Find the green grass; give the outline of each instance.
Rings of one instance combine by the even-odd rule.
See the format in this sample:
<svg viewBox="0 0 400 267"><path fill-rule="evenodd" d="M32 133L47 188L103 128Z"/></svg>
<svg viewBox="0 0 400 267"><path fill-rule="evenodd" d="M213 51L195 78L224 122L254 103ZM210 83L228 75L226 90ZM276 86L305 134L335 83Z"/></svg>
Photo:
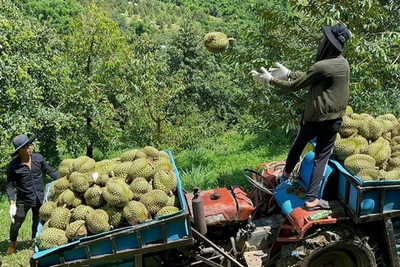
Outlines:
<svg viewBox="0 0 400 267"><path fill-rule="evenodd" d="M18 244L16 253L9 255L5 254L8 246L9 236L10 219L8 211L9 211L9 206L7 198L5 194L0 194L0 259L2 263L1 267L25 267L29 266L29 262L30 256L33 252L30 248L31 246L30 242L31 234L31 221L32 215L30 210L19 232L19 235L17 241Z"/></svg>
<svg viewBox="0 0 400 267"><path fill-rule="evenodd" d="M239 185L249 187L241 171L246 168L251 169L255 169L258 164L267 161L284 160L286 156L288 145L286 145L287 141L279 139L282 137L259 137L248 135L244 136L236 132L232 131L221 137L216 138L212 140L207 140L198 148L194 150L186 150L174 156L175 162L180 174L183 188L188 191L192 191L193 187L196 186L203 190L218 187L228 187L232 185Z"/></svg>

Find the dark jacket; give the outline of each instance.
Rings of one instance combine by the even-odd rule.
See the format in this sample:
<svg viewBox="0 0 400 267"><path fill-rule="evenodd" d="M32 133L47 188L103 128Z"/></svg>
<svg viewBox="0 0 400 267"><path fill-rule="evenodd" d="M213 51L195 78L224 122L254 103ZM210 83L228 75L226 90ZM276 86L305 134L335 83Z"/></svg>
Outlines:
<svg viewBox="0 0 400 267"><path fill-rule="evenodd" d="M43 156L37 153L32 153L31 158L31 169L21 161L20 157L18 156L9 163L7 170L7 183L6 188L9 201L14 200L15 202L15 197L14 188L17 187L17 201L22 201L26 204L32 206L39 204L36 200L38 199L40 203L43 203L44 195L44 183L42 173L46 173L53 179L59 179L59 174L55 170L50 167Z"/></svg>
<svg viewBox="0 0 400 267"><path fill-rule="evenodd" d="M298 72L292 72L289 78L296 79L291 81L285 81L274 79L271 80L270 84L288 91L296 91L309 86L309 90L306 102L304 114L304 121L322 121L335 119L344 117L349 98L349 76L350 70L348 62L342 55L336 56L338 57L321 60L314 63L306 73Z"/></svg>

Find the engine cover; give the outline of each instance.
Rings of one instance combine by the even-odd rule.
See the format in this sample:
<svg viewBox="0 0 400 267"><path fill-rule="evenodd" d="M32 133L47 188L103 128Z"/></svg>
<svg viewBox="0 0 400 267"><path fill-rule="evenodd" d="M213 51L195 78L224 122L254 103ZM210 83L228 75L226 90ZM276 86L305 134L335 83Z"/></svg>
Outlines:
<svg viewBox="0 0 400 267"><path fill-rule="evenodd" d="M247 219L254 209L252 202L247 196L247 195L240 187L236 187L231 190L224 188L213 189L200 192L203 202L206 225L221 225L236 221L243 221ZM186 194L186 195L186 196L191 214L193 214L192 206L191 201L193 197L192 193Z"/></svg>

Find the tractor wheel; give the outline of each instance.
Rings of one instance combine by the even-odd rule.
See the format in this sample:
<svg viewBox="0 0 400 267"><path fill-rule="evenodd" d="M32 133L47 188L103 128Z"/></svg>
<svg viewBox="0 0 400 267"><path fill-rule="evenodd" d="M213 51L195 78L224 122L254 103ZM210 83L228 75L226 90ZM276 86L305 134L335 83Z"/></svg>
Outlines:
<svg viewBox="0 0 400 267"><path fill-rule="evenodd" d="M291 266L296 267L347 267L376 267L378 262L382 260L381 256L376 245L375 245L362 233L352 226L343 224L335 226L327 226L320 228L308 236L303 241L293 243L283 246L281 256L276 265L278 267L287 267Z"/></svg>

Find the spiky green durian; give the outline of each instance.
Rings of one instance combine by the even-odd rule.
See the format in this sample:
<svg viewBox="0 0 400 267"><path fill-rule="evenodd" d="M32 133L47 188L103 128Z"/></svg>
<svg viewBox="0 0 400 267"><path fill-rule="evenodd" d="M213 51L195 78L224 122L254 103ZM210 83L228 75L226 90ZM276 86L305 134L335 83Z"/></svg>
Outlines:
<svg viewBox="0 0 400 267"><path fill-rule="evenodd" d="M358 127L358 122L348 116L343 116L343 121L339 129L340 136L345 138L353 135L357 133Z"/></svg>
<svg viewBox="0 0 400 267"><path fill-rule="evenodd" d="M57 203L52 201L48 201L43 203L39 210L39 215L41 220L46 221L50 219L52 213L57 207Z"/></svg>
<svg viewBox="0 0 400 267"><path fill-rule="evenodd" d="M86 204L87 204L93 207L99 207L105 203L105 201L102 195L103 190L102 189L100 186L96 185L94 185L94 186L90 188L84 193L84 197Z"/></svg>
<svg viewBox="0 0 400 267"><path fill-rule="evenodd" d="M167 201L166 206L174 206L179 208L180 207L179 205L179 201L177 197L174 194L170 196L168 202Z"/></svg>
<svg viewBox="0 0 400 267"><path fill-rule="evenodd" d="M163 170L158 170L154 175L153 184L153 188L155 189L159 189L163 190L166 194L168 194L175 191L177 184L177 178L174 172L173 171Z"/></svg>
<svg viewBox="0 0 400 267"><path fill-rule="evenodd" d="M133 194L126 183L118 182L109 182L104 188L102 195L105 201L112 206L121 207L125 206L132 198Z"/></svg>
<svg viewBox="0 0 400 267"><path fill-rule="evenodd" d="M146 179L142 177L138 177L132 181L129 187L133 194L132 200L140 200L140 197L144 194L152 190L153 188L152 186Z"/></svg>
<svg viewBox="0 0 400 267"><path fill-rule="evenodd" d="M93 234L96 234L108 231L110 230L109 219L107 212L101 209L96 209L88 213L86 220L86 225L89 232Z"/></svg>
<svg viewBox="0 0 400 267"><path fill-rule="evenodd" d="M365 119L367 120L363 120L363 122L359 124L359 134L368 140L374 141L375 140L382 136L383 132L383 129L381 124L378 120L374 119Z"/></svg>
<svg viewBox="0 0 400 267"><path fill-rule="evenodd" d="M366 153L374 158L376 162L376 167L381 168L385 162L386 163L389 159L391 154L391 149L388 141L380 137L375 141L368 145L367 153Z"/></svg>
<svg viewBox="0 0 400 267"><path fill-rule="evenodd" d="M369 181L373 180L378 181L384 179L384 173L376 169L363 169L357 173L358 178L359 177L364 181Z"/></svg>
<svg viewBox="0 0 400 267"><path fill-rule="evenodd" d="M348 105L346 108L346 115L349 116L353 114L354 112L353 108L352 107Z"/></svg>
<svg viewBox="0 0 400 267"><path fill-rule="evenodd" d="M95 171L99 172L100 173L105 173L109 176L111 176L112 175L112 171L113 165L117 164L116 163L114 160L106 159L95 163Z"/></svg>
<svg viewBox="0 0 400 267"><path fill-rule="evenodd" d="M153 190L141 196L140 201L144 204L151 215L155 215L161 208L165 206L169 199L168 195L162 190L158 189L153 189Z"/></svg>
<svg viewBox="0 0 400 267"><path fill-rule="evenodd" d="M76 158L73 165L74 171L80 172L83 173L93 172L95 169L96 165L95 160L87 156L81 156L77 158Z"/></svg>
<svg viewBox="0 0 400 267"><path fill-rule="evenodd" d="M58 179L57 179L54 183L52 187L52 191L53 189L59 194L66 190L67 189L69 189L70 183L70 182L67 177L62 177Z"/></svg>
<svg viewBox="0 0 400 267"><path fill-rule="evenodd" d="M109 223L112 228L117 228L123 224L124 220L123 212L122 208L120 208L108 205L106 205L101 208L105 211L106 211L109 217Z"/></svg>
<svg viewBox="0 0 400 267"><path fill-rule="evenodd" d="M139 150L140 149L133 149L126 151L121 154L120 157L121 162L133 162L137 157L136 155Z"/></svg>
<svg viewBox="0 0 400 267"><path fill-rule="evenodd" d="M352 138L340 138L342 139L337 139L335 142L334 150L334 154L337 159L341 161L345 160L347 157L351 155L360 153L360 146L356 139Z"/></svg>
<svg viewBox="0 0 400 267"><path fill-rule="evenodd" d="M71 217L71 213L70 210L64 207L57 207L53 212L51 215L50 220L50 227L65 230L67 226L69 223Z"/></svg>
<svg viewBox="0 0 400 267"><path fill-rule="evenodd" d="M131 171L132 165L133 163L129 161L125 162L123 162L115 164L112 168L114 176L117 177L119 177L126 178Z"/></svg>
<svg viewBox="0 0 400 267"><path fill-rule="evenodd" d="M374 158L369 155L363 154L355 154L346 158L344 162L344 166L351 174L355 175L364 169L375 169L375 166L376 162Z"/></svg>
<svg viewBox="0 0 400 267"><path fill-rule="evenodd" d="M145 205L142 203L138 201L132 200L123 208L123 213L124 217L130 225L134 225L145 221L149 218L149 214L147 209Z"/></svg>
<svg viewBox="0 0 400 267"><path fill-rule="evenodd" d="M87 235L87 231L84 220L76 220L78 221L71 222L67 227L65 231L65 234L68 239L68 240L72 241L77 240Z"/></svg>
<svg viewBox="0 0 400 267"><path fill-rule="evenodd" d="M45 250L63 245L68 243L68 240L66 236L64 231L60 229L49 227L41 232L36 239L36 243L38 248L40 251Z"/></svg>
<svg viewBox="0 0 400 267"><path fill-rule="evenodd" d="M174 206L166 206L162 208L156 213L155 218L161 217L167 215L175 213L179 211L179 208L178 208Z"/></svg>
<svg viewBox="0 0 400 267"><path fill-rule="evenodd" d="M158 159L159 151L158 149L152 146L145 146L142 150L146 155L149 158L154 159Z"/></svg>
<svg viewBox="0 0 400 267"><path fill-rule="evenodd" d="M87 214L94 210L93 208L87 205L81 204L72 210L72 214L71 216L74 221L81 220L86 220Z"/></svg>
<svg viewBox="0 0 400 267"><path fill-rule="evenodd" d="M87 177L88 175L86 174L75 172L76 175L71 175L69 179L70 181L70 189L75 192L82 193L89 189L90 185L89 180Z"/></svg>
<svg viewBox="0 0 400 267"><path fill-rule="evenodd" d="M400 169L392 169L394 170L386 171L384 175L385 175L385 179L388 180L400 180Z"/></svg>
<svg viewBox="0 0 400 267"><path fill-rule="evenodd" d="M390 158L386 167L386 171L390 171L396 169L400 169L400 156L392 158Z"/></svg>
<svg viewBox="0 0 400 267"><path fill-rule="evenodd" d="M155 170L154 164L153 161L145 158L137 158L132 164L130 174L129 174L132 179L132 180L137 177L142 177L148 179L146 180L150 180L154 174Z"/></svg>
<svg viewBox="0 0 400 267"><path fill-rule="evenodd" d="M92 179L93 179L95 184L101 186L105 186L109 178L108 174L104 172L96 172L92 173Z"/></svg>
<svg viewBox="0 0 400 267"><path fill-rule="evenodd" d="M62 160L60 164L58 170L60 178L61 177L68 176L73 170L73 166L75 159L69 158Z"/></svg>
<svg viewBox="0 0 400 267"><path fill-rule="evenodd" d="M220 32L209 32L204 36L203 41L204 45L209 52L217 54L217 53L221 53L227 50L229 46L229 43L231 38L228 38L224 33Z"/></svg>
<svg viewBox="0 0 400 267"><path fill-rule="evenodd" d="M160 158L154 161L155 168L155 171L164 170L172 171L173 169L173 164L171 163L169 158Z"/></svg>
<svg viewBox="0 0 400 267"><path fill-rule="evenodd" d="M57 205L60 206L66 205L69 207L76 207L82 203L82 201L81 199L76 193L69 189L68 189L59 195L59 196L57 200Z"/></svg>

